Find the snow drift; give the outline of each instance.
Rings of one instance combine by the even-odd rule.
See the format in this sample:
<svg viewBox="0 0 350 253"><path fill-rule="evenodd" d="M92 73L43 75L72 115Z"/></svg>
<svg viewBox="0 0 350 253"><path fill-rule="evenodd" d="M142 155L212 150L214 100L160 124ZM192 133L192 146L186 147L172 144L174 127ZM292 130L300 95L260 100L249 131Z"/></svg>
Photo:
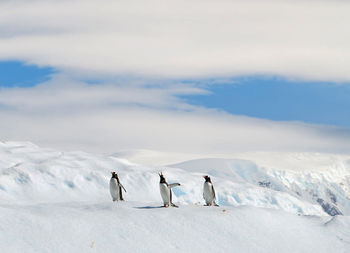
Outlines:
<svg viewBox="0 0 350 253"><path fill-rule="evenodd" d="M350 210L349 204L350 188L350 159L345 156L327 155L333 159L326 160L319 154L303 154L317 166L312 168L309 162L305 169L302 163L307 159L298 157L300 161L297 168L291 168L291 162L287 162L286 168L269 166L266 161L260 161L264 165L259 165L259 161L241 159L199 159L168 166L152 167L134 164L121 157L113 156L92 155L82 152L62 152L54 150L40 148L30 143L18 143L9 142L0 144L0 198L8 202L23 203L44 202L89 201L93 200L106 201L110 199L108 188L108 183L111 171L116 171L127 190L126 199L130 201L140 201L153 202L160 201L158 185L159 178L157 172L163 171L169 183L176 181L181 182L182 186L174 189L174 200L182 205L195 204L203 204L202 191L203 180L202 175L211 175L218 197L218 204L225 206L238 206L243 205L279 209L296 214L313 215L323 215L348 214ZM286 161L297 154L285 154L279 158ZM272 159L277 158L272 155Z"/></svg>
<svg viewBox="0 0 350 253"><path fill-rule="evenodd" d="M350 212L349 194L350 180L350 157L342 155L303 153L249 153L233 155L234 159L211 158L192 160L172 165L155 167L145 166L128 161L119 153L112 155L94 155L82 152L65 152L40 148L30 143L0 142L0 213L2 217L0 247L9 252L72 252L94 250L101 252L116 252L115 244L121 252L150 252L160 251L164 248L174 251L191 251L195 250L228 252L234 250L241 252L328 252L334 248L343 253L350 249L350 221L347 216ZM181 187L174 188L174 202L180 205L179 209L167 209L159 208L162 202L159 192L159 171L163 171L168 183L181 182ZM108 185L111 171L116 171L127 191L124 204L111 202ZM206 173L211 176L217 195L219 207L203 207L204 202L202 197L203 177Z"/></svg>

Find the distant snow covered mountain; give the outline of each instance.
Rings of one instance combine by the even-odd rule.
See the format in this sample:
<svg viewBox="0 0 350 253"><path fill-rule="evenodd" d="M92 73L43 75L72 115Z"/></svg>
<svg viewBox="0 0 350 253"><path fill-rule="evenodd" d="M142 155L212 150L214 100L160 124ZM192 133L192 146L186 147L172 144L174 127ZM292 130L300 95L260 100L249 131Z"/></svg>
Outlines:
<svg viewBox="0 0 350 253"><path fill-rule="evenodd" d="M157 172L162 170L170 182L175 181L181 182L182 186L174 190L174 200L184 205L193 204L203 204L202 193L203 175L207 174L211 176L218 195L218 203L225 206L237 206L244 205L280 209L288 212L309 215L333 215L350 213L350 157L339 155L306 153L302 154L290 153L251 153L236 155L242 159L198 159L167 166L154 167L135 164L115 155L110 156L94 155L82 152L62 152L54 150L40 148L30 143L7 142L0 144L0 198L7 201L40 202L54 202L72 200L109 200L108 183L111 171L117 171L127 190L126 199L134 201L159 201L158 177Z"/></svg>
<svg viewBox="0 0 350 253"><path fill-rule="evenodd" d="M169 245L170 250L185 251L195 238L202 236L194 246L207 252L209 249L224 252L233 249L243 252L330 252L332 243L340 252L350 252L350 199L350 156L330 154L308 153L240 153L232 154L232 158L208 158L196 159L165 166L149 166L137 164L135 158L124 152L111 155L94 155L82 152L66 152L41 148L31 143L9 142L0 142L0 215L4 218L0 224L0 239L0 247L10 252L41 252L76 252L79 248L72 241L70 246L59 246L54 250L49 249L60 241L64 242L74 236L79 244L87 248L81 252L93 249L103 252L116 252L106 238L116 241L124 251L139 252L138 244L132 244L133 234L145 243L150 243L149 248L145 248L145 252L153 252L162 251L158 247L165 238L172 241ZM159 171L163 171L168 183L180 182L182 186L173 189L175 203L181 205L178 210L158 208L162 203L159 191ZM108 185L111 171L116 171L127 191L125 195L126 202L122 203L111 202ZM201 207L205 203L202 196L203 175L211 175L220 207ZM61 233L51 245L43 236L44 231L48 232L55 227ZM305 238L295 237L288 227L296 231ZM17 233L22 243L12 244L8 242L18 240ZM159 152L152 152L152 157L161 156ZM147 239L148 233L153 233L154 239ZM84 230L82 237L78 236L80 229ZM181 237L185 242L177 242L177 237ZM271 243L263 249L264 241ZM33 236L33 241L29 240L24 236ZM141 239L140 229L146 238ZM293 248L294 243L299 243L298 248ZM162 157L162 164L168 160ZM212 238L214 232L219 234ZM169 161L175 161L173 156ZM42 232L38 226L43 226ZM285 234L279 235L279 230ZM74 217L75 221L69 222Z"/></svg>

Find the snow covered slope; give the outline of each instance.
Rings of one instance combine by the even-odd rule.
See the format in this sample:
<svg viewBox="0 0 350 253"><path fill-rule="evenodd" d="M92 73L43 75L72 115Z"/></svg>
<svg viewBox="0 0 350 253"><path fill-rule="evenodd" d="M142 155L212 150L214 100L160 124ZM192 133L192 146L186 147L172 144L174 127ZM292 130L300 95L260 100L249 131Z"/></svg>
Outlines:
<svg viewBox="0 0 350 253"><path fill-rule="evenodd" d="M193 172L200 171L214 176L219 184L218 190L221 203L235 206L240 204L277 208L296 213L321 215L312 207L318 206L322 207L323 211L331 215L344 214L350 214L350 161L349 157L323 154L279 154L279 158L273 156L277 154L264 154L276 159L275 163L261 162L264 166L248 160L210 159L203 159L190 161L171 166ZM285 165L281 164L285 160ZM260 185L260 189L256 188ZM272 164L279 164L278 166Z"/></svg>
<svg viewBox="0 0 350 253"><path fill-rule="evenodd" d="M286 161L286 168L280 167L274 167L265 160L260 162L263 166L259 164L259 154L251 155L255 157L258 161L237 159L202 159L194 160L164 167L149 167L131 163L124 159L112 156L93 155L81 152L62 152L54 150L40 148L30 143L8 143L0 143L0 198L4 200L17 203L74 201L109 200L108 183L111 171L117 171L122 182L127 189L126 199L134 201L160 201L158 185L159 178L157 172L162 170L169 182L179 181L183 186L174 189L175 200L181 204L203 203L202 194L203 175L207 174L211 176L218 195L218 203L227 206L233 206L246 205L279 209L293 213L309 215L326 215L325 211L331 215L339 213L349 214L349 203L350 169L348 157L330 155L308 154L298 163L290 157L298 154L285 154L278 159L273 153L269 156L283 165L282 159ZM312 164L318 165L315 161L311 164L310 160L314 160L319 161L320 167L311 167Z"/></svg>
<svg viewBox="0 0 350 253"><path fill-rule="evenodd" d="M335 217L299 216L276 210L247 207L206 207L189 205L178 208L156 208L159 203L153 203L127 202L123 203L101 202L55 203L31 205L0 205L1 218L0 229L0 247L5 253L20 252L53 252L160 252L245 252L274 253L287 252L298 253L302 252L309 253L349 252L350 217L339 216Z"/></svg>
<svg viewBox="0 0 350 253"><path fill-rule="evenodd" d="M121 152L109 156L88 154L83 152L64 152L42 148L30 143L0 142L0 215L2 219L0 226L0 248L10 252L87 252L92 249L98 252L116 252L114 247L120 247L120 252L158 252L165 248L174 251L187 251L196 249L204 251L228 252L234 250L238 252L328 252L335 249L339 252L348 252L350 248L350 205L349 201L350 173L350 157L342 155L303 153L252 153L232 154L233 159L211 158L192 160L167 166L145 166L129 162ZM168 183L181 182L181 187L174 188L174 202L180 205L179 209L168 209L158 208L161 204L157 171L163 171ZM127 191L124 204L111 202L108 184L111 171L116 171ZM217 193L219 207L203 207L202 190L204 180L201 175L210 175ZM332 217L337 214L345 215Z"/></svg>

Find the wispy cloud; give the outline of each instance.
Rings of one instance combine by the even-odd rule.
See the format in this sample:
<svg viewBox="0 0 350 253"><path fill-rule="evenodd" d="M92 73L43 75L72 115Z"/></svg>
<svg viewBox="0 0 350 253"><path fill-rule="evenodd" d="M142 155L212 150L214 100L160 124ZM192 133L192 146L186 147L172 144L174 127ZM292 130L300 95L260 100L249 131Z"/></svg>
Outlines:
<svg viewBox="0 0 350 253"><path fill-rule="evenodd" d="M193 86L189 84L184 85L180 83L149 84L130 81L125 81L124 85L119 83L110 83L88 84L86 82L73 80L60 75L54 75L52 80L37 85L33 87L23 88L3 88L0 92L0 103L8 109L21 110L31 112L38 110L43 113L51 113L53 109L58 112L61 111L79 111L96 108L137 106L150 108L175 109L190 109L195 107L183 103L177 95L196 94L204 94L208 93L207 91Z"/></svg>
<svg viewBox="0 0 350 253"><path fill-rule="evenodd" d="M18 0L0 2L0 60L14 59L43 66L52 66L57 72L50 82L27 88L4 88L0 90L0 139L5 140L27 140L49 146L108 152L129 149L151 149L182 152L209 153L256 150L275 150L349 152L349 129L293 123L277 122L230 115L226 113L190 105L180 98L180 94L204 94L208 92L193 84L173 81L182 79L195 80L210 78L214 81L241 75L278 75L286 77L317 80L350 81L350 35L346 33L348 29L350 4L345 1L293 1L289 0L263 1L242 0L226 1L143 1L79 0L71 1ZM93 85L78 80L98 80Z"/></svg>
<svg viewBox="0 0 350 253"><path fill-rule="evenodd" d="M0 139L5 140L28 140L46 146L101 152L112 152L130 149L149 149L178 152L186 152L204 154L227 153L237 151L305 151L350 152L350 146L347 141L350 136L350 130L341 128L311 125L296 122L292 123L270 121L230 115L226 113L190 105L177 97L178 93L202 93L203 91L196 89L178 88L169 86L165 89L159 87L137 86L133 87L109 84L89 85L57 76L50 82L30 88L8 88L0 90L0 102L3 106L0 110Z"/></svg>

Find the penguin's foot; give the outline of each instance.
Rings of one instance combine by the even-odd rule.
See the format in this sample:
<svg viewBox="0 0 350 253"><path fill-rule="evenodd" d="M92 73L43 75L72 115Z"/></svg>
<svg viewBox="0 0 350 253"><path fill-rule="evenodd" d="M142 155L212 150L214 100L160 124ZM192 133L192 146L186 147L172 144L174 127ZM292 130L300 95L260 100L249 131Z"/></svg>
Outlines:
<svg viewBox="0 0 350 253"><path fill-rule="evenodd" d="M220 206L215 203L210 203L208 204L203 205L206 206L215 206L219 207Z"/></svg>
<svg viewBox="0 0 350 253"><path fill-rule="evenodd" d="M169 204L164 204L163 207L168 208L169 208Z"/></svg>
<svg viewBox="0 0 350 253"><path fill-rule="evenodd" d="M177 208L178 208L178 206L172 203L171 206Z"/></svg>

